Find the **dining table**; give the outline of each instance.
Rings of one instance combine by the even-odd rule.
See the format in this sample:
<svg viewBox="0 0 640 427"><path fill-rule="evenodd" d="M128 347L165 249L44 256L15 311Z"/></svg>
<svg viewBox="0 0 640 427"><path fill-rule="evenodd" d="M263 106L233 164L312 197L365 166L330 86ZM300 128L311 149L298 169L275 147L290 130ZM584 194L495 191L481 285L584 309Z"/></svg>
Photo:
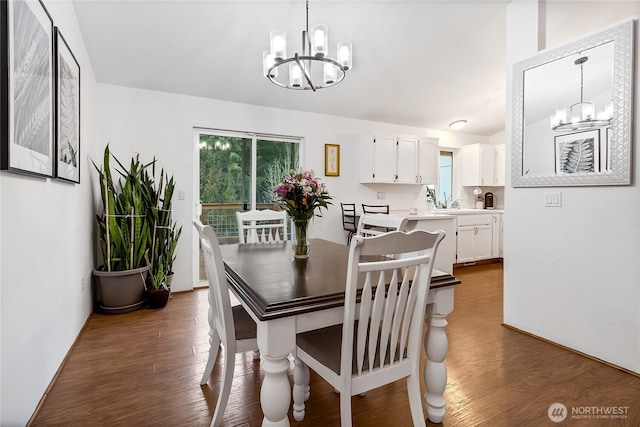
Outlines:
<svg viewBox="0 0 640 427"><path fill-rule="evenodd" d="M311 249L309 258L305 260L294 260L291 240L266 244L232 244L220 246L227 277L231 290L257 324L257 343L262 356L261 364L264 374L260 395L260 402L263 414L263 426L290 426L288 415L292 397L292 391L287 374L290 367L289 354L295 354L297 333L342 323L344 314L344 299L349 249L346 245L322 239L309 239ZM448 343L445 331L447 324L446 316L453 311L454 297L454 287L462 282L450 274L434 270L428 297L424 346L427 356L423 373L426 389L424 397L427 416L431 422L441 423L445 414L445 401L444 394L447 382L445 360L448 350ZM304 417L304 404L299 394L293 393L294 404L293 417L300 422ZM294 374L294 389L299 385Z"/></svg>

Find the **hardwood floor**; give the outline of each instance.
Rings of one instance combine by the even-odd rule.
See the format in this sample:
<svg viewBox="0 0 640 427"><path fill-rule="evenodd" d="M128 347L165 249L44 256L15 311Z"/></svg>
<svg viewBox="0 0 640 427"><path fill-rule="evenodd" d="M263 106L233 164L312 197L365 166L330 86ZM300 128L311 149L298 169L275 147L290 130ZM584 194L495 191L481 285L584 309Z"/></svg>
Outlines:
<svg viewBox="0 0 640 427"><path fill-rule="evenodd" d="M92 315L55 382L30 424L34 426L205 426L209 424L219 388L220 363L218 361L208 385L200 387L199 382L207 358L207 290L175 294L164 310L143 309L123 315ZM563 403L571 413L572 407L628 407L625 419L568 419L560 425L593 426L640 426L640 378L561 348L502 326L502 264L458 268L454 274L464 282L456 290L455 310L448 318L449 353L447 358L448 376L446 416L442 426L532 426L555 425L547 416L548 407L555 402ZM259 363L248 353L235 356L236 369L229 402L223 421L223 426L259 426L263 420L258 400L262 374ZM404 380L353 398L353 421L355 426L411 426L411 419ZM311 399L307 402L305 423L291 421L292 426L339 426L339 399L332 389L312 372Z"/></svg>

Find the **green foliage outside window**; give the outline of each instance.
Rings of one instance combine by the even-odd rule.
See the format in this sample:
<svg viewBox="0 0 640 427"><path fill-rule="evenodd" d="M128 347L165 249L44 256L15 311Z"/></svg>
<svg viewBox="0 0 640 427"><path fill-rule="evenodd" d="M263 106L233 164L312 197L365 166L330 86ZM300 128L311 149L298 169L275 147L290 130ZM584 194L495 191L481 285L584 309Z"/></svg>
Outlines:
<svg viewBox="0 0 640 427"><path fill-rule="evenodd" d="M238 203L249 204L251 200L251 139L210 135L201 135L200 142L200 198L203 203ZM298 168L299 144L274 141L257 140L257 173L256 180L257 192L256 199L258 204L269 203L275 200L271 189L276 185L288 174L289 170Z"/></svg>

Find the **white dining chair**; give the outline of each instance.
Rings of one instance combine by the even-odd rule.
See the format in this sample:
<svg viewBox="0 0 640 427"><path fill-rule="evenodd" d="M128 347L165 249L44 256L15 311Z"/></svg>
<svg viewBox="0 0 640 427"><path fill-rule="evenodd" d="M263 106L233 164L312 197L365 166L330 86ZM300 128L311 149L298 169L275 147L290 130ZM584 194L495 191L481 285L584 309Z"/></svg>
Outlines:
<svg viewBox="0 0 640 427"><path fill-rule="evenodd" d="M254 351L254 356L259 355L257 343L257 325L241 305L232 306L225 271L216 234L210 226L204 226L199 220L193 220L194 225L199 235L209 286L208 294L209 304L208 319L210 328L209 333L210 348L207 363L201 381L202 386L207 383L217 358L219 347L223 346L223 354L222 384L210 426L216 427L221 424L231 388L235 363L235 354L250 351Z"/></svg>
<svg viewBox="0 0 640 427"><path fill-rule="evenodd" d="M351 426L351 397L403 378L407 378L407 388L412 419L415 426L426 426L421 402L419 368L423 325L434 260L438 246L445 235L444 231L433 232L414 230L408 233L397 231L370 237L354 236L350 248L346 282L344 316L342 324L297 334L296 358L305 364L295 363L295 369L304 369L305 365L316 372L340 393L340 410L341 426ZM365 277L358 307L358 277ZM305 383L301 387L308 387L308 375L294 373L294 378L302 378ZM386 254L396 254L393 259Z"/></svg>
<svg viewBox="0 0 640 427"><path fill-rule="evenodd" d="M356 234L367 237L373 236L392 231L404 231L408 220L406 217L401 217L390 214L363 214L360 218Z"/></svg>
<svg viewBox="0 0 640 427"><path fill-rule="evenodd" d="M253 210L245 212L236 212L238 227L239 239L239 243L266 243L287 240L286 211L275 211L266 209L264 210Z"/></svg>

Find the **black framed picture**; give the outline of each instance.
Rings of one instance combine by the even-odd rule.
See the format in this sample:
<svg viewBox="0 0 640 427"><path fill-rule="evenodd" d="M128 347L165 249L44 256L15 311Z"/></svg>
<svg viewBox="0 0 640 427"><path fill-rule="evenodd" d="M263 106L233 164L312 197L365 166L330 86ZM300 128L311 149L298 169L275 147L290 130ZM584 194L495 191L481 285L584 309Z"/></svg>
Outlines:
<svg viewBox="0 0 640 427"><path fill-rule="evenodd" d="M0 123L0 169L43 176L54 176L54 129L53 22L43 3L39 1L12 0L0 2L0 49L1 53L0 64L1 72L0 84L2 88L0 100L1 108Z"/></svg>
<svg viewBox="0 0 640 427"><path fill-rule="evenodd" d="M55 132L56 148L56 159L55 164L56 178L76 183L80 183L80 66L57 26L55 30L56 108Z"/></svg>

